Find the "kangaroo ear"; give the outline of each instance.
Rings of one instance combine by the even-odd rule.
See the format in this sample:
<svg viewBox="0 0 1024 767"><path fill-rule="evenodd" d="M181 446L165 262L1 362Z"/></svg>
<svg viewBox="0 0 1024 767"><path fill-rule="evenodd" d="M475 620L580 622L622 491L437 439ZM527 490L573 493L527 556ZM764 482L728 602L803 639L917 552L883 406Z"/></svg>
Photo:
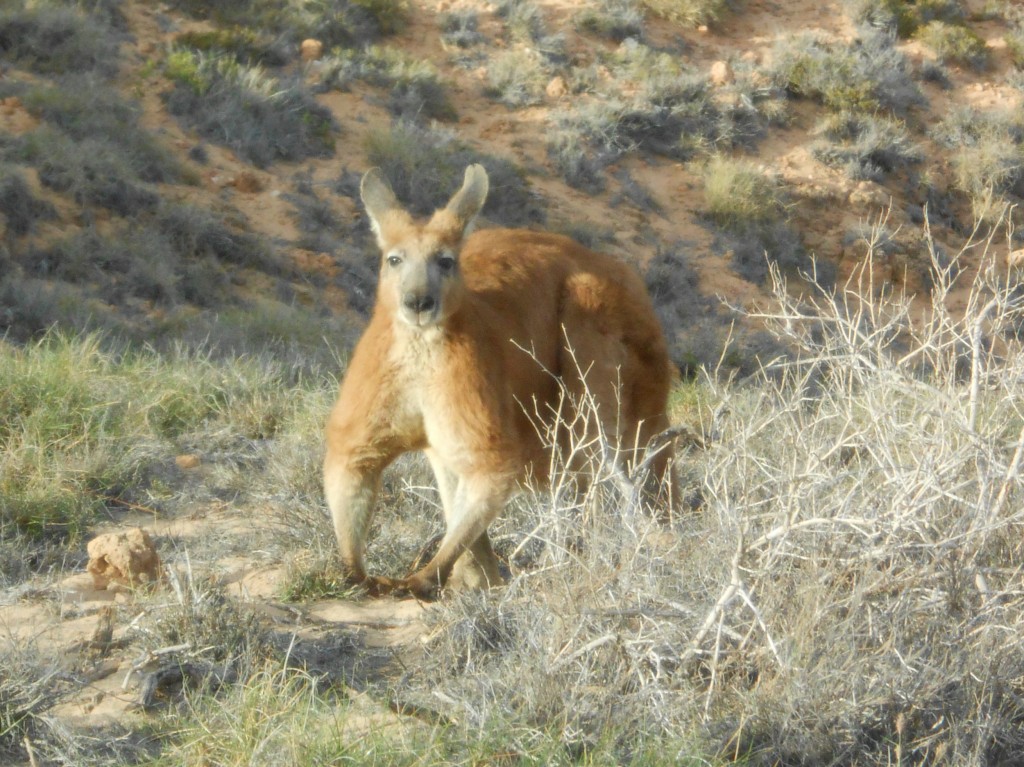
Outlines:
<svg viewBox="0 0 1024 767"><path fill-rule="evenodd" d="M458 221L464 230L468 228L484 206L489 188L489 182L486 170L479 163L467 167L462 188L451 199L446 208Z"/></svg>
<svg viewBox="0 0 1024 767"><path fill-rule="evenodd" d="M360 196L369 217L371 227L378 241L383 247L382 238L382 221L387 214L401 208L393 191L382 171L378 168L372 168L364 174L360 186Z"/></svg>

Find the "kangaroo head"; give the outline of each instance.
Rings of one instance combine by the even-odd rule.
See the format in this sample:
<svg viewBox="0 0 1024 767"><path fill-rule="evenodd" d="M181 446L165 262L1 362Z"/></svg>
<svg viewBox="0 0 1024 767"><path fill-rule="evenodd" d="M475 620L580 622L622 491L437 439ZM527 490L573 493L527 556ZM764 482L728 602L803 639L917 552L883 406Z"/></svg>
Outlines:
<svg viewBox="0 0 1024 767"><path fill-rule="evenodd" d="M389 184L379 169L370 169L361 181L361 197L382 254L382 258L377 301L408 326L425 329L440 325L457 310L464 290L459 265L459 252L464 238L485 202L488 190L488 175L481 165L471 165L466 169L463 185L444 208L438 209L426 223L417 223L400 205Z"/></svg>

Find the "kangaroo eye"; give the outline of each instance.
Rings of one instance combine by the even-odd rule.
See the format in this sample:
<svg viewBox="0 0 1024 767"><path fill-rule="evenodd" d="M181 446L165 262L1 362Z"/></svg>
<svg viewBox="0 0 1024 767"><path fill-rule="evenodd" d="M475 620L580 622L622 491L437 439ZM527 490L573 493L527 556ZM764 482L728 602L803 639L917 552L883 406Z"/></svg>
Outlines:
<svg viewBox="0 0 1024 767"><path fill-rule="evenodd" d="M447 254L443 254L438 259L437 263L442 271L447 272L453 271L456 265L456 261L454 257Z"/></svg>
<svg viewBox="0 0 1024 767"><path fill-rule="evenodd" d="M402 257L396 254L392 254L387 257L387 262L389 266L394 267L398 267L402 262Z"/></svg>

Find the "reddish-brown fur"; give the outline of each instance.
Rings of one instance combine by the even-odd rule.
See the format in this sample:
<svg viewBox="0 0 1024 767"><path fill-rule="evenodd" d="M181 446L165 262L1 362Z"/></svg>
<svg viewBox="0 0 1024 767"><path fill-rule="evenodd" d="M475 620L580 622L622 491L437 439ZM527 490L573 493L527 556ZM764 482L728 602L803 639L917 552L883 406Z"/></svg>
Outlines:
<svg viewBox="0 0 1024 767"><path fill-rule="evenodd" d="M353 355L327 428L325 486L347 575L376 593L397 590L431 598L454 572L468 586L494 585L501 577L485 530L526 475L542 479L549 457L531 416L559 408L559 379L574 397L588 389L605 433L623 449L646 442L667 427L666 406L671 376L665 341L642 282L628 266L558 235L521 230L490 229L463 236L485 200L488 182L482 167L470 166L463 189L427 223L419 226L399 207L385 181L372 170L363 180L363 198L384 256L375 311ZM436 473L448 528L437 555L423 569L400 581L366 575L363 562L366 533L381 473L400 453L424 449ZM669 455L667 450L655 462L655 473L667 480Z"/></svg>

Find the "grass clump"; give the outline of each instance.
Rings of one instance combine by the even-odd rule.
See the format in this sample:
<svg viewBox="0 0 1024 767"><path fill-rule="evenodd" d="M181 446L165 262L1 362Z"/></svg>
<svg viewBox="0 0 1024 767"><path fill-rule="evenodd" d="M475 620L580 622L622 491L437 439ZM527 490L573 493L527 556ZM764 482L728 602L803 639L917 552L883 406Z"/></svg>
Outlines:
<svg viewBox="0 0 1024 767"><path fill-rule="evenodd" d="M731 4L729 0L642 0L644 6L655 14L668 20L692 26L705 25L713 25L723 20L730 8Z"/></svg>
<svg viewBox="0 0 1024 767"><path fill-rule="evenodd" d="M44 543L55 538L74 542L105 507L130 502L160 507L175 500L173 456L193 440L209 451L239 449L233 440L273 440L287 430L299 401L306 399L291 381L293 369L252 358L217 364L211 358L179 350L164 357L154 352L120 352L104 350L102 337L94 335L80 339L53 333L22 348L5 343L0 351L0 444L5 458L0 465L0 541L21 534Z"/></svg>
<svg viewBox="0 0 1024 767"><path fill-rule="evenodd" d="M7 642L0 651L0 756L21 761L28 758L24 744L52 733L45 713L57 703L72 686L66 674L62 673L58 663L43 657L38 649L24 639Z"/></svg>
<svg viewBox="0 0 1024 767"><path fill-rule="evenodd" d="M179 182L184 180L184 172L173 154L148 131L138 125L142 110L137 104L127 100L115 89L87 77L70 76L59 79L53 87L38 86L25 89L20 96L25 107L33 114L75 142L91 141L114 148L135 177L144 182L159 183Z"/></svg>
<svg viewBox="0 0 1024 767"><path fill-rule="evenodd" d="M231 56L242 65L284 66L288 62L288 58L279 43L250 28L236 26L210 30L185 32L176 36L174 42L176 47L198 51L209 55L226 54Z"/></svg>
<svg viewBox="0 0 1024 767"><path fill-rule="evenodd" d="M354 81L362 81L388 91L387 103L389 110L396 118L409 121L432 120L450 121L456 119L457 114L437 71L429 62L411 58L396 47L372 46L361 51L340 51L322 60L320 87L348 90Z"/></svg>
<svg viewBox="0 0 1024 767"><path fill-rule="evenodd" d="M328 110L318 104L301 82L283 82L269 75L261 67L240 65L233 59L210 56L187 50L176 50L168 59L164 72L174 84L173 90L164 95L168 110L207 139L231 148L246 160L262 168L278 160L295 161L311 157L329 157L334 151L334 122Z"/></svg>
<svg viewBox="0 0 1024 767"><path fill-rule="evenodd" d="M5 237L9 239L23 237L32 231L36 222L42 219L53 219L57 214L52 205L36 197L21 172L9 166L0 165L0 216L4 222Z"/></svg>
<svg viewBox="0 0 1024 767"><path fill-rule="evenodd" d="M713 223L722 228L735 231L741 231L777 221L784 216L785 208L777 182L757 169L749 162L735 160L722 156L717 156L708 161L703 173L707 215Z"/></svg>
<svg viewBox="0 0 1024 767"><path fill-rule="evenodd" d="M595 6L585 8L575 15L575 22L579 29L619 42L627 38L642 39L644 18L641 6L634 0L600 0Z"/></svg>
<svg viewBox="0 0 1024 767"><path fill-rule="evenodd" d="M773 68L775 80L793 96L813 99L838 112L875 112L879 110L903 116L913 107L924 103L924 96L911 78L908 60L894 46L894 37L883 32L864 30L856 41L848 45L825 42L812 34L804 34L777 44Z"/></svg>
<svg viewBox="0 0 1024 767"><path fill-rule="evenodd" d="M941 60L969 66L977 70L986 69L990 60L990 55L984 40L976 33L965 26L934 20L919 29L915 37L932 49Z"/></svg>
<svg viewBox="0 0 1024 767"><path fill-rule="evenodd" d="M456 140L452 134L436 129L428 129L396 122L389 132L376 133L368 139L368 162L381 168L390 181L398 197L409 210L417 215L426 215L445 205L452 191L460 186L465 167L476 162L482 164L487 170L490 181L490 189L483 213L494 224L513 227L542 222L544 218L542 206L529 188L523 171L505 159L481 154Z"/></svg>
<svg viewBox="0 0 1024 767"><path fill-rule="evenodd" d="M778 182L746 161L716 155L704 166L705 214L723 236L725 247L733 252L733 266L742 277L754 282L763 282L767 277L769 263L776 263L791 274L808 265L799 237L788 224L784 198Z"/></svg>
<svg viewBox="0 0 1024 767"><path fill-rule="evenodd" d="M299 3L282 3L277 0L228 0L212 5L202 0L175 0L171 6L181 9L198 18L213 20L225 28L262 29L294 44L309 36L318 39L329 49L338 46L354 47L401 30L408 19L408 3L404 0L321 0Z"/></svg>
<svg viewBox="0 0 1024 767"><path fill-rule="evenodd" d="M824 137L824 141L814 147L815 156L827 164L841 168L851 178L859 180L866 179L880 181L885 175L920 162L924 159L921 149L912 142L905 125L902 121L879 116L853 113L838 113L824 118L814 131Z"/></svg>
<svg viewBox="0 0 1024 767"><path fill-rule="evenodd" d="M514 50L504 52L491 58L487 66L488 85L485 89L485 95L504 104L510 108L519 108L539 104L543 99L548 77L543 64L536 55L527 50Z"/></svg>
<svg viewBox="0 0 1024 767"><path fill-rule="evenodd" d="M25 136L18 143L13 157L36 167L41 185L71 197L77 205L86 209L94 206L107 209L120 216L132 216L155 209L159 203L159 195L138 176L136 168L132 166L130 157L105 140L89 138L76 142L61 132L45 126Z"/></svg>
<svg viewBox="0 0 1024 767"><path fill-rule="evenodd" d="M0 10L0 55L37 73L46 75L82 73L92 73L106 80L117 76L119 37L115 30L105 24L103 14L87 13L72 3L29 3L24 0L15 0Z"/></svg>
<svg viewBox="0 0 1024 767"><path fill-rule="evenodd" d="M568 184L595 194L604 188L603 168L628 153L647 152L681 160L718 149L750 144L762 134L767 123L777 120L776 89L756 86L751 72L743 70L730 88L733 99L719 99L704 75L687 69L677 58L629 39L604 61L613 75L613 85L594 94L580 97L576 106L553 114L547 154Z"/></svg>
<svg viewBox="0 0 1024 767"><path fill-rule="evenodd" d="M438 24L443 42L447 45L456 47L461 49L470 48L485 41L483 34L479 30L479 14L471 9L460 9L442 13L438 17Z"/></svg>
<svg viewBox="0 0 1024 767"><path fill-rule="evenodd" d="M855 22L886 29L904 39L911 38L919 28L935 20L951 23L961 23L965 15L959 0L859 0L846 0L845 4Z"/></svg>
<svg viewBox="0 0 1024 767"><path fill-rule="evenodd" d="M932 136L950 151L954 187L968 196L976 217L991 221L998 216L1003 200L1024 198L1024 123L1015 111L980 111L969 108L962 108L954 111L932 131Z"/></svg>

